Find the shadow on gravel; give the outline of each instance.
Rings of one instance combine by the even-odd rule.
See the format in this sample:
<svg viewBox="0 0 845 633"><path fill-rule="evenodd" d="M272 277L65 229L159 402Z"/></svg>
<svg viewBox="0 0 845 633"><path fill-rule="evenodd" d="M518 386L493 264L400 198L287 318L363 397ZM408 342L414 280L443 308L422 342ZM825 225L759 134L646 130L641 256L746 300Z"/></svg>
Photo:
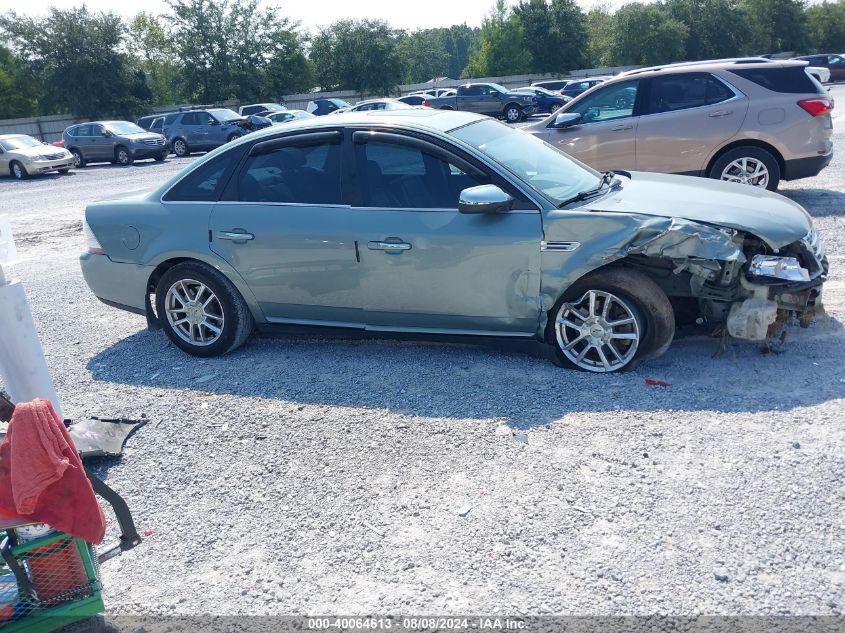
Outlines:
<svg viewBox="0 0 845 633"><path fill-rule="evenodd" d="M810 188L806 189L797 189L785 190L778 192L805 207L809 214L814 217L845 216L845 193L829 189Z"/></svg>
<svg viewBox="0 0 845 633"><path fill-rule="evenodd" d="M290 403L375 409L424 418L502 419L514 428L528 428L559 420L569 412L627 412L624 417L660 410L679 411L679 425L690 419L687 412L772 412L803 408L845 396L845 330L833 318L825 318L806 330L789 327L786 343L779 352L763 354L759 345L736 341L720 356L718 341L700 335L677 339L666 354L629 373L601 375L561 369L550 363L546 347L536 342L476 341L474 345L389 339L379 337L345 338L302 335L254 337L244 347L223 358L201 359L189 356L172 346L162 332L141 332L120 341L94 357L88 364L93 380L167 390L217 393L280 401L280 415ZM671 383L670 387L649 386L644 379L655 378ZM166 394L161 396L179 398L180 394Z"/></svg>

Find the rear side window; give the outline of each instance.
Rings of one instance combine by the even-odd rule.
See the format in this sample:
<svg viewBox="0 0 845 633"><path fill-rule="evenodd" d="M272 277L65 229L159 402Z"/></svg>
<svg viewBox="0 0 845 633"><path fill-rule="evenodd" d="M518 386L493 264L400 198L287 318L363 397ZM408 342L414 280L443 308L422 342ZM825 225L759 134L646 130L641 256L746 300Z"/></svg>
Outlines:
<svg viewBox="0 0 845 633"><path fill-rule="evenodd" d="M248 158L238 178L238 200L246 202L317 204L337 205L342 204L341 187L341 144L324 142L308 145L287 145Z"/></svg>
<svg viewBox="0 0 845 633"><path fill-rule="evenodd" d="M232 169L242 152L230 150L206 162L186 176L167 192L163 198L163 201L213 202L218 200L227 181Z"/></svg>
<svg viewBox="0 0 845 633"><path fill-rule="evenodd" d="M164 122L165 125L172 125L175 121L177 119L178 115L177 113L172 113L174 114L169 114L165 117Z"/></svg>
<svg viewBox="0 0 845 633"><path fill-rule="evenodd" d="M717 79L708 73L688 73L684 74L658 77L652 79L649 100L648 113L660 113L699 107L718 103L727 100L734 96L733 92Z"/></svg>
<svg viewBox="0 0 845 633"><path fill-rule="evenodd" d="M804 66L796 66L792 67L752 68L743 68L731 69L730 72L767 89L776 92L794 94L804 94L809 93L824 94L824 89L806 73Z"/></svg>

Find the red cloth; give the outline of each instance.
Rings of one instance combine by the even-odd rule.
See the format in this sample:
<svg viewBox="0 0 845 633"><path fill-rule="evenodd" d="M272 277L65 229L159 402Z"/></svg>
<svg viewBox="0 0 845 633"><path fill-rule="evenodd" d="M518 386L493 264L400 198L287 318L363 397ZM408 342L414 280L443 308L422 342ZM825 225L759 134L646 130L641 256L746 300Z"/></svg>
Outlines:
<svg viewBox="0 0 845 633"><path fill-rule="evenodd" d="M95 544L102 542L105 530L105 519L71 438L49 401L37 400L29 403L18 404L10 421L6 436L0 447L0 512L20 515L36 523L45 523L56 529Z"/></svg>

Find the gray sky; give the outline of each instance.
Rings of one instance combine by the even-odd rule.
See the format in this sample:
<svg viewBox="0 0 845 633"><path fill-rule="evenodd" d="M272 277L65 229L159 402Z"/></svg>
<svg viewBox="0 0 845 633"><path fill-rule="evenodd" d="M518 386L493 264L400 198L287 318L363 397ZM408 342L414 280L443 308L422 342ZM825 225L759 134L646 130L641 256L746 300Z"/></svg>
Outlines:
<svg viewBox="0 0 845 633"><path fill-rule="evenodd" d="M301 22L304 27L311 28L348 17L385 19L394 27L409 29L437 27L466 22L471 26L479 26L482 18L494 4L494 0L297 0L290 2L283 1L275 3L288 16ZM141 11L161 13L167 8L164 0L87 0L86 5L93 10L112 10L126 16L131 16ZM0 10L12 9L20 13L39 14L46 12L48 7L67 8L81 4L81 0L27 0L21 3L10 0L0 0ZM586 9L595 4L597 0L577 0ZM611 0L606 3L612 6L621 4L621 0ZM264 1L265 5L274 3Z"/></svg>

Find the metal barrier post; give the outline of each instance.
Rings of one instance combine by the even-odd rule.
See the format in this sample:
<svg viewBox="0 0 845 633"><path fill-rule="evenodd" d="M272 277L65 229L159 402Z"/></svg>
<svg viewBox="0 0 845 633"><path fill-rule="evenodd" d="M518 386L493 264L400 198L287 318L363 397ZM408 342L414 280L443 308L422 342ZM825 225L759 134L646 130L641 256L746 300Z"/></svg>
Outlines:
<svg viewBox="0 0 845 633"><path fill-rule="evenodd" d="M53 384L23 286L19 280L9 280L2 267L14 262L16 253L8 219L0 216L0 376L13 402L25 402L38 398L49 400L58 414L63 417L61 405Z"/></svg>

